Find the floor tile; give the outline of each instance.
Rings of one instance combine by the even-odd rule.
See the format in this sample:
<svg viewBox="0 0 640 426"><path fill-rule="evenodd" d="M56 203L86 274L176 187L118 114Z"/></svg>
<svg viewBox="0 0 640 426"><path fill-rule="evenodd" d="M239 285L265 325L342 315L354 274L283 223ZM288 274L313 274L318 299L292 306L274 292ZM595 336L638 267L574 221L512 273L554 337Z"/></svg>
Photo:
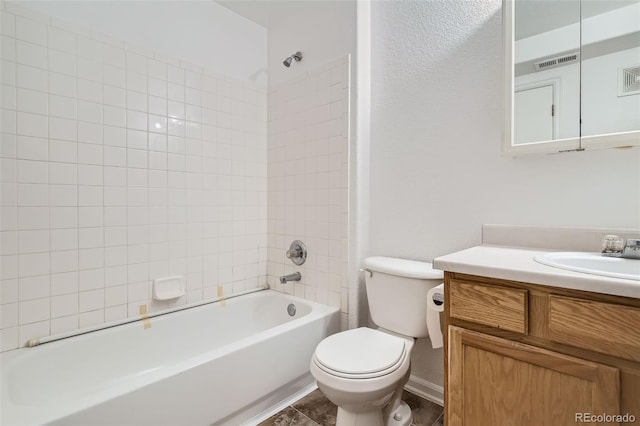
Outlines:
<svg viewBox="0 0 640 426"><path fill-rule="evenodd" d="M336 421L337 407L326 398L319 390L315 390L315 391L306 396L293 404L292 405L293 407L314 421L323 426L334 426Z"/></svg>
<svg viewBox="0 0 640 426"><path fill-rule="evenodd" d="M259 424L258 426L318 426L318 424L305 416L305 415L291 407L287 407Z"/></svg>

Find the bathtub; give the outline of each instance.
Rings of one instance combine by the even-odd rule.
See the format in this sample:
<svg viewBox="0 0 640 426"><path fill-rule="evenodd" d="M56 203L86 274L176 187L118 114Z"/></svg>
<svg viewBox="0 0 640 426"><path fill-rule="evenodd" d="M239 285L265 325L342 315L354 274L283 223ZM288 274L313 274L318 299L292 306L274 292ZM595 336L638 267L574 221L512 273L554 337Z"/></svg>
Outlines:
<svg viewBox="0 0 640 426"><path fill-rule="evenodd" d="M339 329L339 314L337 309L273 291L265 290L148 319L5 353L0 356L1 380L1 424L5 426L45 424L84 425L238 425L313 382L308 367L316 344ZM295 304L296 313L291 317L286 310L289 304Z"/></svg>

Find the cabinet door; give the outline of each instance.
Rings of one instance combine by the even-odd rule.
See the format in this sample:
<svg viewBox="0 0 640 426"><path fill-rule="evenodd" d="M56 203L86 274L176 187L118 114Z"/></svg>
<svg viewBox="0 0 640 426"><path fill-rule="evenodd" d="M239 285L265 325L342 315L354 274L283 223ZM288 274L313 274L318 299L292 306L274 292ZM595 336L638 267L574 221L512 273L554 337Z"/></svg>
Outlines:
<svg viewBox="0 0 640 426"><path fill-rule="evenodd" d="M475 426L530 425L576 425L580 413L618 415L619 411L619 369L543 349L456 327L450 325L448 337L448 359L446 407L448 426L471 425Z"/></svg>

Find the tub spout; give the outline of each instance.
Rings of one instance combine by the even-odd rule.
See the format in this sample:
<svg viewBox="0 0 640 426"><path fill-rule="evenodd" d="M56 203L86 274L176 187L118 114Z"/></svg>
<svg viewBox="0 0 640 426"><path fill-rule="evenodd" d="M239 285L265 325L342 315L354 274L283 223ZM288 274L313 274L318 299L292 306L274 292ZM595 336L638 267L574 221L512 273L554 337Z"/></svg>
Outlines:
<svg viewBox="0 0 640 426"><path fill-rule="evenodd" d="M294 273L282 276L279 279L281 284L285 284L289 281L300 281L301 279L301 275L298 271Z"/></svg>

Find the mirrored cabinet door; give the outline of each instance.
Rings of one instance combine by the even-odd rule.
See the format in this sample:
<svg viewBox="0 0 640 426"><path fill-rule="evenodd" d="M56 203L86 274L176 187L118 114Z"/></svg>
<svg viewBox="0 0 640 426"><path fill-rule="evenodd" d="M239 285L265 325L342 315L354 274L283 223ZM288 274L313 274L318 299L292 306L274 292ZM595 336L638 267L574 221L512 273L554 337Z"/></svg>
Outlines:
<svg viewBox="0 0 640 426"><path fill-rule="evenodd" d="M640 146L640 0L503 0L505 49L505 138L503 151L509 155L631 146Z"/></svg>

